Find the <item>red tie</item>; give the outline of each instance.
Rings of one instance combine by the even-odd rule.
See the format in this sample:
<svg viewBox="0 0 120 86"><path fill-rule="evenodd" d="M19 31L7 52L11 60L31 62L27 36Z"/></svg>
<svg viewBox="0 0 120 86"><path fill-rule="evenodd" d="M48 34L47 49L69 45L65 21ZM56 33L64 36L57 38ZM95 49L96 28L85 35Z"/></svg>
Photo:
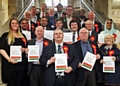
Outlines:
<svg viewBox="0 0 120 86"><path fill-rule="evenodd" d="M30 24L28 24L28 31L30 31Z"/></svg>
<svg viewBox="0 0 120 86"><path fill-rule="evenodd" d="M44 17L44 12L42 12L42 17Z"/></svg>

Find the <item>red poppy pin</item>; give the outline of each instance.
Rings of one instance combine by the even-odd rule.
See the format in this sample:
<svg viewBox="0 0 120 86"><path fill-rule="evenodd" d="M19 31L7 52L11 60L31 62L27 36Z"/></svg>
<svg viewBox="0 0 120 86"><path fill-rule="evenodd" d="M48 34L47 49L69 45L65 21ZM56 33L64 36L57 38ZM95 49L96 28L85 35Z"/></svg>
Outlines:
<svg viewBox="0 0 120 86"><path fill-rule="evenodd" d="M94 54L98 53L96 51L96 46L93 44L91 44L92 47L94 51Z"/></svg>
<svg viewBox="0 0 120 86"><path fill-rule="evenodd" d="M66 54L67 54L67 58L69 58L68 53L68 47L67 46L63 46L63 49Z"/></svg>
<svg viewBox="0 0 120 86"><path fill-rule="evenodd" d="M109 56L112 56L114 54L114 50L109 50L108 53Z"/></svg>
<svg viewBox="0 0 120 86"><path fill-rule="evenodd" d="M43 44L45 45L43 46L48 46L49 44L49 42L45 40L44 40Z"/></svg>
<svg viewBox="0 0 120 86"><path fill-rule="evenodd" d="M78 42L80 39L79 35L77 38Z"/></svg>
<svg viewBox="0 0 120 86"><path fill-rule="evenodd" d="M98 28L98 24L94 24L97 34L99 30Z"/></svg>
<svg viewBox="0 0 120 86"><path fill-rule="evenodd" d="M93 41L95 40L95 37L94 36L90 36L90 41L94 42Z"/></svg>
<svg viewBox="0 0 120 86"><path fill-rule="evenodd" d="M37 25L40 26L40 22L41 21L37 20Z"/></svg>
<svg viewBox="0 0 120 86"><path fill-rule="evenodd" d="M23 43L24 41L25 47L26 45L26 39L24 38L22 38Z"/></svg>
<svg viewBox="0 0 120 86"><path fill-rule="evenodd" d="M33 31L35 27L33 23L31 27L32 27L32 29Z"/></svg>
<svg viewBox="0 0 120 86"><path fill-rule="evenodd" d="M114 39L116 42L117 34L113 34L114 38Z"/></svg>

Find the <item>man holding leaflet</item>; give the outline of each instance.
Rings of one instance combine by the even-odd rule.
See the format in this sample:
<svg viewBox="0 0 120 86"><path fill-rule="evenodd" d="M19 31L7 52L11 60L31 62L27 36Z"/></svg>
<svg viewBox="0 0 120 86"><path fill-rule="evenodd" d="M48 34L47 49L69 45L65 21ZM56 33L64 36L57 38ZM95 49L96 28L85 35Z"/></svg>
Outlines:
<svg viewBox="0 0 120 86"><path fill-rule="evenodd" d="M72 45L75 45L77 52L79 55L79 60L78 69L76 70L77 72L76 76L77 74L77 81L75 86L96 86L96 82L95 69L95 64L93 70L91 71L89 71L81 67L82 66L82 62L87 52L88 52L92 53L96 55L96 59L99 59L100 57L99 53L98 55L97 52L97 48L94 44L90 44L90 41L89 43L88 38L89 34L87 29L85 28L81 28L79 32L80 39L81 40L77 42Z"/></svg>
<svg viewBox="0 0 120 86"><path fill-rule="evenodd" d="M30 77L30 86L45 86L43 85L43 81L44 69L46 69L42 66L41 65L39 62L40 61L36 62L30 63L29 62L28 73ZM44 35L44 30L42 26L38 26L37 28L36 26L35 32L36 38L29 41L28 40L28 45L39 45L39 56L41 56L42 52L43 51L45 46L47 46L51 43L53 42L43 37Z"/></svg>
<svg viewBox="0 0 120 86"><path fill-rule="evenodd" d="M63 30L57 29L54 31L54 43L53 43L44 49L43 52L42 56L40 58L40 63L44 66L46 67L45 76L45 86L73 86L75 82L75 71L77 67L79 59L78 61L78 54L77 54L73 45L71 45L63 43L63 39L64 35L62 31ZM68 66L64 71L65 72L55 72L55 65L56 57L54 57L54 53L55 54L58 53L66 53L67 55L66 60L67 58Z"/></svg>

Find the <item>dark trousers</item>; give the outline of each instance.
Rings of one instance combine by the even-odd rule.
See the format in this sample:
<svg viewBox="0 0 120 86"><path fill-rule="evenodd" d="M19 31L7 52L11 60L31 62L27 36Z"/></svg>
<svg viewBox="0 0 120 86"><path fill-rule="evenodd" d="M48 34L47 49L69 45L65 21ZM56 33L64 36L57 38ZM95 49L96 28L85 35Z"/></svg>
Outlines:
<svg viewBox="0 0 120 86"><path fill-rule="evenodd" d="M43 67L40 66L42 65L37 65L33 64L32 67L30 74L30 86L44 86L44 78L43 80L44 75L44 71Z"/></svg>
<svg viewBox="0 0 120 86"><path fill-rule="evenodd" d="M25 71L21 71L23 70L19 71L15 71L11 72L11 74L8 80L7 86L25 86L26 84L26 76L27 76Z"/></svg>
<svg viewBox="0 0 120 86"><path fill-rule="evenodd" d="M96 82L95 71L94 70L92 71L91 72L86 70L85 73L84 79L81 81L77 81L75 85L76 86L96 86Z"/></svg>
<svg viewBox="0 0 120 86"><path fill-rule="evenodd" d="M65 82L65 78L64 77L58 78L57 76L55 82L54 86L67 86Z"/></svg>

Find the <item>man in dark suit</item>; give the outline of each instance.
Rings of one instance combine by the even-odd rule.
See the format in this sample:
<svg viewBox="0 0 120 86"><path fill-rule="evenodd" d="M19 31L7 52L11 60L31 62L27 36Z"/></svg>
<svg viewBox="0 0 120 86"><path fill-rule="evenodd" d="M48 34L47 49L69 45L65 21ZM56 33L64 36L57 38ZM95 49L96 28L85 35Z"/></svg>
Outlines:
<svg viewBox="0 0 120 86"><path fill-rule="evenodd" d="M41 26L45 29L43 30L51 30L51 28L47 27L48 21L47 17L42 17L40 21Z"/></svg>
<svg viewBox="0 0 120 86"><path fill-rule="evenodd" d="M37 62L29 63L28 68L28 74L30 78L30 86L44 86L43 76L44 76L45 69L38 60ZM40 52L39 53L41 57L42 51L45 49L43 48L47 46L51 43L53 42L45 38L44 37L44 30L42 26L38 26L37 28L36 26L35 32L36 38L29 41L28 40L28 45L39 45L39 48Z"/></svg>
<svg viewBox="0 0 120 86"><path fill-rule="evenodd" d="M100 57L100 55L96 53L99 53L97 52L97 48L94 44L90 44L90 42L88 40L88 35L89 37L88 30L86 28L82 28L83 29L80 29L79 33L80 39L81 40L73 44L76 48L77 52L79 55L79 62L78 67L76 71L77 80L76 81L76 85L74 86L96 86L96 78L95 71L94 67L92 71L89 71L81 67L82 63L83 60L87 52L90 52L96 55L96 59L99 59Z"/></svg>
<svg viewBox="0 0 120 86"><path fill-rule="evenodd" d="M63 12L63 5L62 4L58 4L57 7L57 11L54 16L59 19L61 17L63 17L67 14Z"/></svg>
<svg viewBox="0 0 120 86"><path fill-rule="evenodd" d="M72 33L73 34L72 39L72 43L76 42L78 38L79 34L79 24L77 20L71 20L69 26L70 26L70 30Z"/></svg>
<svg viewBox="0 0 120 86"><path fill-rule="evenodd" d="M95 20L95 16L94 12L90 11L89 13L88 11L88 19L92 21L94 26L93 30L97 32L98 33L100 33L102 30L102 24L100 22L96 21Z"/></svg>
<svg viewBox="0 0 120 86"><path fill-rule="evenodd" d="M73 7L71 6L67 6L66 11L66 16L64 17L59 18L63 21L63 28L65 28L70 30L69 24L71 20L75 20L79 21L79 18L75 16L73 16Z"/></svg>
<svg viewBox="0 0 120 86"><path fill-rule="evenodd" d="M98 40L98 33L97 32L93 30L93 26L94 28L93 24L91 20L87 20L85 23L85 26L88 31L89 31L89 36L88 40L91 42L96 44L97 46Z"/></svg>
<svg viewBox="0 0 120 86"><path fill-rule="evenodd" d="M40 10L42 10L40 12L36 14L38 18L46 17L50 16L49 15L47 11L47 5L44 3L43 2L40 6Z"/></svg>
<svg viewBox="0 0 120 86"><path fill-rule="evenodd" d="M36 6L33 6L30 8L31 18L30 20L36 24L38 26L40 26L40 19L36 14Z"/></svg>
<svg viewBox="0 0 120 86"><path fill-rule="evenodd" d="M43 52L42 56L40 58L40 63L44 66L46 67L45 76L45 86L73 86L75 82L75 71L77 67L78 63L78 56L73 45L71 45L63 43L63 39L64 35L62 31L63 30L57 29L54 32L54 43L53 43L47 47L46 48ZM66 53L67 55L68 67L62 72L55 72L55 63L56 57L55 59L54 54L56 54L57 53Z"/></svg>
<svg viewBox="0 0 120 86"><path fill-rule="evenodd" d="M31 13L28 11L24 13L24 18L28 20L28 31L32 32L31 33L31 38L35 38L35 34L34 34L36 26L37 26L34 22L30 21L31 17Z"/></svg>

